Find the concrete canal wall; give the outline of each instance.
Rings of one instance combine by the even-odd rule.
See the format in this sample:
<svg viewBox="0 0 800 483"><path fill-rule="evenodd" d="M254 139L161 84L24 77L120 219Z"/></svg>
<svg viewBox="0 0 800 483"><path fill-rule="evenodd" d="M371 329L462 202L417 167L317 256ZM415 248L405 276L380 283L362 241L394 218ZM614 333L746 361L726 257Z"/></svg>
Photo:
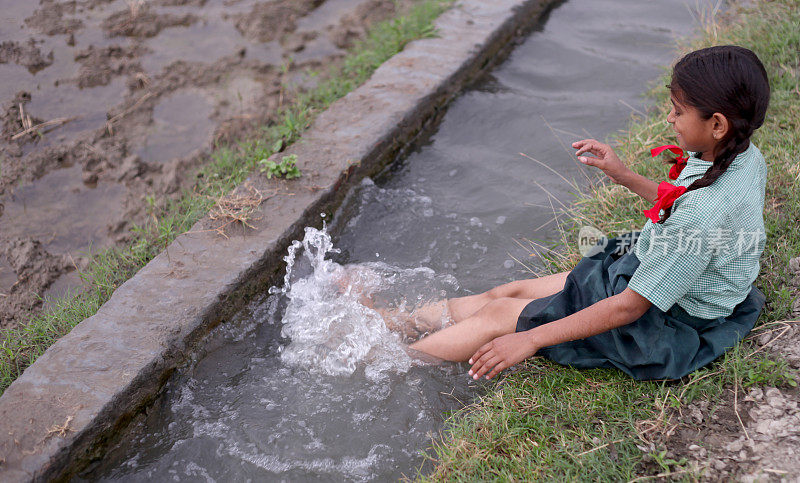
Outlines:
<svg viewBox="0 0 800 483"><path fill-rule="evenodd" d="M282 268L282 257L291 240L301 238L304 226L320 224L320 213L333 211L350 187L384 167L428 125L435 121L446 104L463 86L510 51L513 37L538 22L555 0L461 0L436 21L438 37L415 41L380 67L370 80L320 114L301 140L274 158L295 154L303 176L296 180L276 182L255 174L236 191L243 195L257 190L266 197L247 228L237 226L226 231L227 239L213 230L216 222L206 217L117 289L109 301L57 342L0 396L0 481L48 480L68 477L102 452L107 442L127 424L134 415L154 399L173 370L183 363L208 331L242 307L252 294L264 290Z"/></svg>

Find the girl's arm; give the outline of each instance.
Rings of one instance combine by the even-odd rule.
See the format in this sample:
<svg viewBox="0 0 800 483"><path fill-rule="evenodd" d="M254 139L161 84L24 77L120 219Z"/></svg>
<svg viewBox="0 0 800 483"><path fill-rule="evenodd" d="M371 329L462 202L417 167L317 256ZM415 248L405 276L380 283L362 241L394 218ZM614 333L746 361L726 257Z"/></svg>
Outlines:
<svg viewBox="0 0 800 483"><path fill-rule="evenodd" d="M622 181L618 184L621 184L650 202L655 204L657 197L658 183L651 180L630 170L629 169L627 174L623 176Z"/></svg>
<svg viewBox="0 0 800 483"><path fill-rule="evenodd" d="M469 373L475 380L488 372L487 379L494 377L499 372L532 356L541 348L569 341L590 337L633 322L643 315L652 305L647 299L627 287L623 292L600 301L567 317L536 327L527 331L508 334L497 338L481 347L468 362L473 365Z"/></svg>
<svg viewBox="0 0 800 483"><path fill-rule="evenodd" d="M624 165L610 146L599 142L593 139L585 139L571 144L575 148L579 150L575 154L582 163L599 168L615 183L622 185L641 196L650 202L656 202L658 184L651 180L632 171ZM580 156L587 152L597 157Z"/></svg>

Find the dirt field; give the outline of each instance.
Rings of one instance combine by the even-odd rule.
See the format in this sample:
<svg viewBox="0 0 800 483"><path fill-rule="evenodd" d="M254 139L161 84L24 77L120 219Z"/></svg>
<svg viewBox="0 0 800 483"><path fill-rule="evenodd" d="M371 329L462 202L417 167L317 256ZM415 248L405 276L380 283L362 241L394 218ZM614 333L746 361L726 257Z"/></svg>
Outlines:
<svg viewBox="0 0 800 483"><path fill-rule="evenodd" d="M193 183L192 174L207 158L214 145L248 137L259 126L271 123L281 103L290 101L291 93L281 85L309 86L314 79L304 74L309 70L319 71L338 61L353 42L363 37L367 26L395 14L395 3L390 0L44 0L12 3L0 15L0 79L0 122L0 327L13 323L19 315L42 304L40 296L53 297L80 286L76 270L86 264L86 252L126 242L132 225L144 222L148 197L162 203Z"/></svg>

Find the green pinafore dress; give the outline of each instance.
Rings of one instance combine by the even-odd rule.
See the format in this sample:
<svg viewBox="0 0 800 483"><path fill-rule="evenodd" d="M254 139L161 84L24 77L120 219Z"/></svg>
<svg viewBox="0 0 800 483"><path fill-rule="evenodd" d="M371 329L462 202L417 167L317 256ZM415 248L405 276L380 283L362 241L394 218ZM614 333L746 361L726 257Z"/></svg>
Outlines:
<svg viewBox="0 0 800 483"><path fill-rule="evenodd" d="M581 368L616 368L636 379L678 379L710 363L736 344L752 330L765 302L765 296L753 285L747 297L739 303L728 317L705 319L692 316L676 303L666 313L654 305L639 319L627 325L584 339L567 342L541 349L538 354L561 364ZM602 252L582 259L567 277L564 289L554 295L532 301L523 310L519 317L516 330L520 332L566 317L601 300L620 293L628 286L628 282L639 265L639 261L632 249L620 246L620 239L613 238Z"/></svg>

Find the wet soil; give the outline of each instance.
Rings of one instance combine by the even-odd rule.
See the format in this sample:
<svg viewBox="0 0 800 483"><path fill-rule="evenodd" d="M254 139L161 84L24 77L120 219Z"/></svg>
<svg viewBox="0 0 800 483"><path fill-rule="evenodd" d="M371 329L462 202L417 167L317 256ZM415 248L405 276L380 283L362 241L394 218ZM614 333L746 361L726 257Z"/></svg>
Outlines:
<svg viewBox="0 0 800 483"><path fill-rule="evenodd" d="M268 42L283 37L286 33L293 32L296 28L297 19L309 13L322 4L324 0L279 0L279 1L255 3L250 12L239 14L234 17L236 29L245 37L260 42Z"/></svg>
<svg viewBox="0 0 800 483"><path fill-rule="evenodd" d="M0 43L0 64L8 63L12 63L26 67L32 74L51 65L53 61L53 52L51 51L45 56L37 46L37 42L31 38L26 43L9 41Z"/></svg>
<svg viewBox="0 0 800 483"><path fill-rule="evenodd" d="M260 126L274 122L277 109L303 87L296 82L309 70L322 71L339 61L355 40L362 38L370 25L391 16L416 1L368 0L154 0L150 2L114 0L41 0L37 2L13 2L0 15L0 76L5 80L0 87L0 301L0 328L19 324L30 311L42 308L41 297L81 288L75 269L84 266L88 252L127 242L131 226L145 222L149 195L160 204L194 184L196 170L205 163L215 145L250 138Z"/></svg>

